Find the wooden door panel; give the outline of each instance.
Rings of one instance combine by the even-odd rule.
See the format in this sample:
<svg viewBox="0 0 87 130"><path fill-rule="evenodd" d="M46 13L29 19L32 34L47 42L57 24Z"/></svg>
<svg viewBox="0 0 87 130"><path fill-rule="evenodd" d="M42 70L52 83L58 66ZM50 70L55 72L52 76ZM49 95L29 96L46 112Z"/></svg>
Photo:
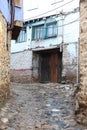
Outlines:
<svg viewBox="0 0 87 130"><path fill-rule="evenodd" d="M51 56L50 64L51 68L51 82L60 82L61 81L62 67L62 53L58 52L54 53L52 53Z"/></svg>
<svg viewBox="0 0 87 130"><path fill-rule="evenodd" d="M57 54L55 53L54 52L51 56L51 82L57 82L58 80L57 65Z"/></svg>
<svg viewBox="0 0 87 130"><path fill-rule="evenodd" d="M48 55L43 55L41 59L41 82L49 82L50 80L50 56Z"/></svg>
<svg viewBox="0 0 87 130"><path fill-rule="evenodd" d="M40 81L43 82L55 82L53 83L58 82L62 81L61 80L62 68L62 53L61 53L58 51L53 51L49 52L45 53L45 52L40 55L41 59L40 57L40 72L39 70L40 76Z"/></svg>

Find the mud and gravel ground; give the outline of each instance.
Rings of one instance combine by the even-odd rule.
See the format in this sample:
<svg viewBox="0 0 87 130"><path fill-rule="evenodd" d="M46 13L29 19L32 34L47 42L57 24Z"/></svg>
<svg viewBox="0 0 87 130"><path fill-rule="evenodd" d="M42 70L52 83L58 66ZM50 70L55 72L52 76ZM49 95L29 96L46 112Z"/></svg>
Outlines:
<svg viewBox="0 0 87 130"><path fill-rule="evenodd" d="M10 99L4 108L1 109L0 114L0 130L87 130L86 127L83 127L77 124L74 119L74 98L73 94L74 92L73 85L71 84L60 84L56 83L56 84L51 83L43 84L38 83L34 84L25 84L11 83L11 97Z"/></svg>

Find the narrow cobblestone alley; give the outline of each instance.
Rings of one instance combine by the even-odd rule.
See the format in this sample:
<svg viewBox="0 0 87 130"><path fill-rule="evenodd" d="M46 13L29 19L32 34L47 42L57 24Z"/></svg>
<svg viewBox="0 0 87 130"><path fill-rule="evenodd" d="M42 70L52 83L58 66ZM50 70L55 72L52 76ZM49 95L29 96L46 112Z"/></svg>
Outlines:
<svg viewBox="0 0 87 130"><path fill-rule="evenodd" d="M46 84L22 84L12 83L11 86L11 90L12 94L11 98L8 102L5 107L1 109L0 116L0 130L87 130L85 127L83 129L82 126L77 125L74 119L74 99L73 92L74 94L73 85L59 84L48 83Z"/></svg>

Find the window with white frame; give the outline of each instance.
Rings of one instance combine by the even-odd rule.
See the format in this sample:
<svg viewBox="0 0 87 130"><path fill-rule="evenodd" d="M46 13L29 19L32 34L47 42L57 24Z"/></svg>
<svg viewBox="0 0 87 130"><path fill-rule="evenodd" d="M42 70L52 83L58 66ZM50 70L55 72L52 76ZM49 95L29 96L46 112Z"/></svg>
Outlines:
<svg viewBox="0 0 87 130"><path fill-rule="evenodd" d="M16 42L18 43L25 42L27 38L26 35L26 28L24 28L21 30Z"/></svg>

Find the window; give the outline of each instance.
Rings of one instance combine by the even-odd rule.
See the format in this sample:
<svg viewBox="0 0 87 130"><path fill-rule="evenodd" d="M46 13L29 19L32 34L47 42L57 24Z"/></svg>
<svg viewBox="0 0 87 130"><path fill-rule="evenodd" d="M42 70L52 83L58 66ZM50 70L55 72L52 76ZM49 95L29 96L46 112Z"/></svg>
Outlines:
<svg viewBox="0 0 87 130"><path fill-rule="evenodd" d="M41 26L37 26L33 27L33 29L32 33L33 37L32 38L37 40L40 39L44 39L44 25L39 25Z"/></svg>
<svg viewBox="0 0 87 130"><path fill-rule="evenodd" d="M57 23L50 23L52 24L48 24L46 28L46 33L47 31L46 35L46 39L48 37L52 37L57 36Z"/></svg>
<svg viewBox="0 0 87 130"><path fill-rule="evenodd" d="M54 22L50 23L48 25L48 23L45 25L33 26L32 31L32 39L35 40L44 39L54 37L58 36L57 35L57 29L58 31L57 26L57 22Z"/></svg>
<svg viewBox="0 0 87 130"><path fill-rule="evenodd" d="M17 43L25 42L26 40L26 28L22 29L24 30L21 30L17 40Z"/></svg>

